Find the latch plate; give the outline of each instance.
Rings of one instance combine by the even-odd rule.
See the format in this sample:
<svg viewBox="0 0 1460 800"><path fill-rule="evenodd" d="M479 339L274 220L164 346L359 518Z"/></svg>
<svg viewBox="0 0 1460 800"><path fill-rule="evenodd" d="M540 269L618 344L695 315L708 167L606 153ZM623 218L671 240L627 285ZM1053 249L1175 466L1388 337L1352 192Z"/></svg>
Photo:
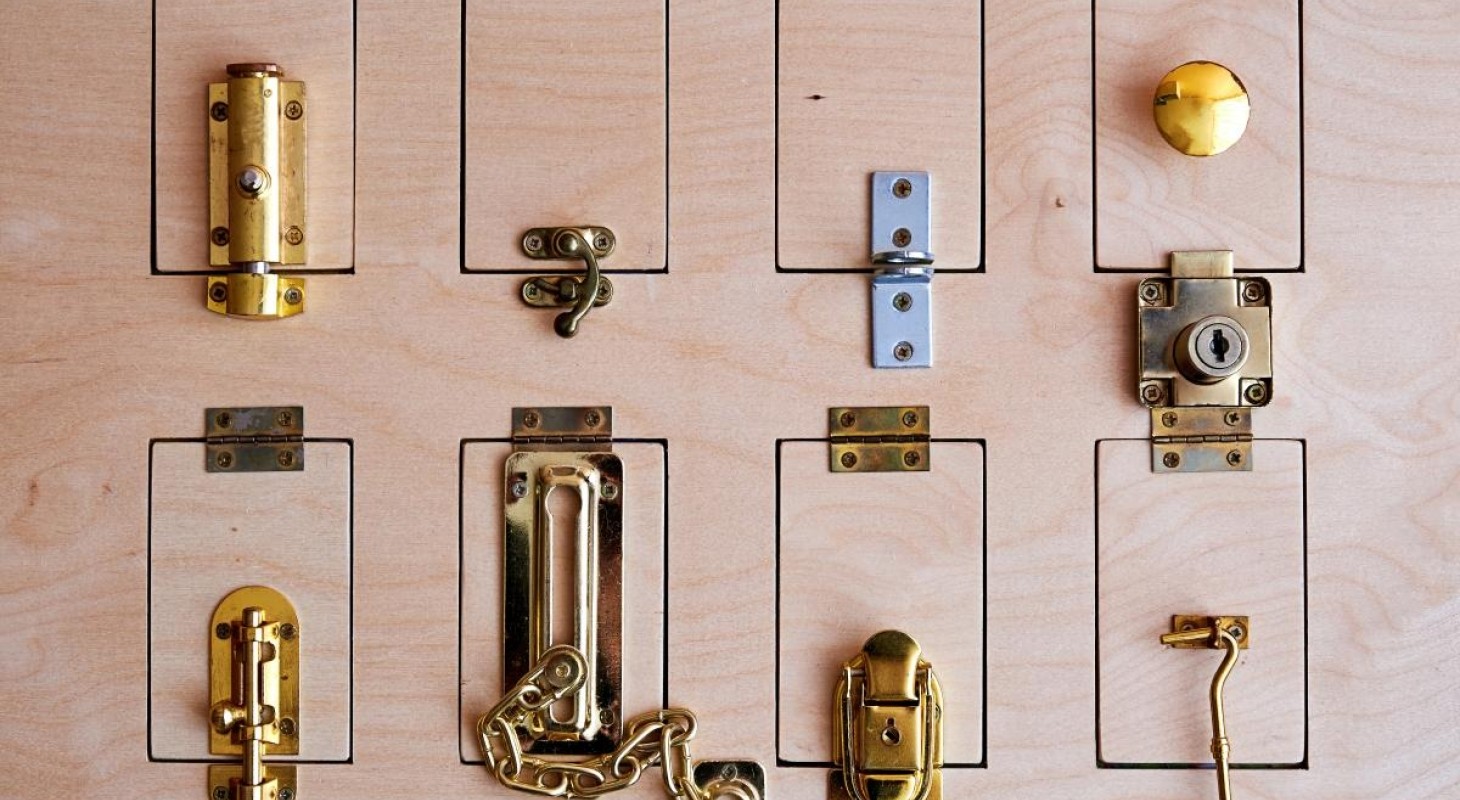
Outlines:
<svg viewBox="0 0 1460 800"><path fill-rule="evenodd" d="M707 760L696 763L692 780L705 796L714 800L721 798L730 798L734 800L745 796L743 787L737 785L737 781L744 781L756 791L755 798L767 798L764 768L758 762L747 760Z"/></svg>
<svg viewBox="0 0 1460 800"><path fill-rule="evenodd" d="M264 611L266 643L276 651L276 656L265 664L261 689L265 704L275 707L275 717L268 727L268 753L272 755L297 755L299 751L300 703L300 642L302 634L296 609L282 593L270 587L249 586L236 589L221 600L212 614L209 630L209 709L218 709L220 705L234 702L235 670L240 668L234 657L235 630L248 608L258 608ZM243 746L232 739L231 734L209 725L209 752L216 755L243 756Z"/></svg>
<svg viewBox="0 0 1460 800"><path fill-rule="evenodd" d="M930 470L929 406L902 406L898 407L833 407L828 410L829 467L832 472L917 472Z"/></svg>
<svg viewBox="0 0 1460 800"><path fill-rule="evenodd" d="M611 751L621 738L623 467L620 458L612 452L612 408L599 406L566 408L515 408L512 415L515 451L506 460L504 479L504 688L510 690L553 644L571 644L582 654L590 667L582 689L565 701L572 709L565 715L550 708L533 718L543 733L535 735L528 751L537 754L594 755ZM565 540L556 529L553 495L560 490L577 495L572 520L572 569L564 574L556 550ZM558 587L553 578L572 575L570 587Z"/></svg>
<svg viewBox="0 0 1460 800"><path fill-rule="evenodd" d="M872 173L871 262L887 268L873 276L871 284L872 323L872 363L875 368L926 368L932 366L932 264L929 173L917 171L880 171Z"/></svg>
<svg viewBox="0 0 1460 800"><path fill-rule="evenodd" d="M1211 616L1206 615L1180 614L1173 616L1171 622L1171 634L1176 635L1187 633L1205 631L1209 634L1212 629L1226 630L1237 640L1239 649L1248 649L1250 640L1250 620L1248 616L1238 615ZM1179 649L1222 649L1215 636L1209 635L1205 638L1199 640L1194 637L1188 640L1168 642L1168 646Z"/></svg>
<svg viewBox="0 0 1460 800"><path fill-rule="evenodd" d="M209 311L233 317L258 320L288 317L304 311L305 283L304 279L286 277L273 273L256 273L243 272L208 277L206 287L206 302Z"/></svg>
<svg viewBox="0 0 1460 800"><path fill-rule="evenodd" d="M943 763L943 699L940 683L916 641L902 631L882 631L867 640L861 653L844 663L836 694L833 746L833 768L828 777L828 797L832 800L878 800L882 798L941 800L941 770Z"/></svg>
<svg viewBox="0 0 1460 800"><path fill-rule="evenodd" d="M299 471L304 470L303 406L271 406L263 407L206 408L205 468L209 472L244 472Z"/></svg>

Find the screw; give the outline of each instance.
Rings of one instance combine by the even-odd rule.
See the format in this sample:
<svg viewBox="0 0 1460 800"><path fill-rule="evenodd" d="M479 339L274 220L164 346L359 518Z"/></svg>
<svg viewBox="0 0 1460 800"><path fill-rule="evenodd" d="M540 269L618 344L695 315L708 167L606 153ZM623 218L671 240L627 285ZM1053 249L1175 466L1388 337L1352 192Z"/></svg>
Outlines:
<svg viewBox="0 0 1460 800"><path fill-rule="evenodd" d="M277 462L279 466L287 468L292 467L295 463L296 457L293 450L281 450L277 456Z"/></svg>
<svg viewBox="0 0 1460 800"><path fill-rule="evenodd" d="M1140 295L1143 300L1149 303L1153 303L1159 300L1161 295L1161 288L1158 284L1151 282L1141 284Z"/></svg>
<svg viewBox="0 0 1460 800"><path fill-rule="evenodd" d="M1265 294L1264 290L1261 284L1255 281L1248 281L1243 285L1242 295L1245 300L1253 303L1261 301Z"/></svg>
<svg viewBox="0 0 1460 800"><path fill-rule="evenodd" d="M304 237L303 231L297 226L291 226L285 231L284 238L289 245L298 245L303 241Z"/></svg>
<svg viewBox="0 0 1460 800"><path fill-rule="evenodd" d="M536 428L539 424L540 418L537 412L533 411L528 411L524 413L522 421L524 426L528 428Z"/></svg>
<svg viewBox="0 0 1460 800"><path fill-rule="evenodd" d="M856 420L856 416L854 412L850 411L844 411L839 417L839 422L842 427L849 428L855 424Z"/></svg>
<svg viewBox="0 0 1460 800"><path fill-rule="evenodd" d="M898 247L906 247L911 243L912 237L910 231L905 228L898 228L893 233L892 240L894 245Z"/></svg>
<svg viewBox="0 0 1460 800"><path fill-rule="evenodd" d="M599 298L607 298L611 290L611 285L605 280L600 280L596 293Z"/></svg>
<svg viewBox="0 0 1460 800"><path fill-rule="evenodd" d="M1167 412L1162 415L1161 420L1163 425L1168 428L1174 427L1178 420L1177 414L1173 412Z"/></svg>
<svg viewBox="0 0 1460 800"><path fill-rule="evenodd" d="M915 467L920 463L921 459L920 454L915 451L910 450L904 453L903 460L904 464L909 467Z"/></svg>
<svg viewBox="0 0 1460 800"><path fill-rule="evenodd" d="M540 292L538 287L535 283L529 282L523 286L523 294L525 298L532 299L537 298Z"/></svg>
<svg viewBox="0 0 1460 800"><path fill-rule="evenodd" d="M892 304L895 309L901 312L907 312L912 306L913 302L910 294L906 292L898 292L893 299Z"/></svg>
<svg viewBox="0 0 1460 800"><path fill-rule="evenodd" d="M902 416L902 422L905 427L912 427L916 426L919 420L918 414L914 411L908 410Z"/></svg>
<svg viewBox="0 0 1460 800"><path fill-rule="evenodd" d="M302 104L297 101L289 101L286 105L284 111L286 117L291 120L296 120L302 117L303 111Z"/></svg>
<svg viewBox="0 0 1460 800"><path fill-rule="evenodd" d="M1232 636L1240 641L1245 634L1245 630L1239 625L1234 625L1229 626L1228 631Z"/></svg>
<svg viewBox="0 0 1460 800"><path fill-rule="evenodd" d="M1164 455L1162 461L1165 467L1172 469L1177 468L1180 464L1181 460L1179 455L1173 452L1169 452Z"/></svg>
<svg viewBox="0 0 1460 800"><path fill-rule="evenodd" d="M228 116L228 103L220 101L211 104L210 111L211 117L216 121L222 122L227 120Z"/></svg>
<svg viewBox="0 0 1460 800"><path fill-rule="evenodd" d="M603 497L607 500L611 501L616 499L619 494L619 489L617 484L612 482L606 482L602 488Z"/></svg>
<svg viewBox="0 0 1460 800"><path fill-rule="evenodd" d="M856 455L851 452L844 452L840 458L840 461L843 467L849 469L853 468L856 464L858 460Z"/></svg>
<svg viewBox="0 0 1460 800"><path fill-rule="evenodd" d="M293 425L294 418L291 411L283 410L276 415L276 423L282 427L288 427Z"/></svg>
<svg viewBox="0 0 1460 800"><path fill-rule="evenodd" d="M914 351L912 344L905 341L897 343L893 349L893 355L899 361L907 361L912 358Z"/></svg>
<svg viewBox="0 0 1460 800"><path fill-rule="evenodd" d="M536 234L529 234L523 238L523 245L524 249L533 252L541 250L543 246L543 240L541 236Z"/></svg>
<svg viewBox="0 0 1460 800"><path fill-rule="evenodd" d="M227 298L228 292L226 282L220 281L209 286L209 296L210 300L216 303L223 303Z"/></svg>
<svg viewBox="0 0 1460 800"><path fill-rule="evenodd" d="M1226 459L1229 464L1234 467L1239 466L1242 462L1242 455L1240 451L1236 450L1232 450L1227 454Z"/></svg>
<svg viewBox="0 0 1460 800"><path fill-rule="evenodd" d="M212 790L212 796L213 800L228 800L228 789L224 786L214 786Z"/></svg>
<svg viewBox="0 0 1460 800"><path fill-rule="evenodd" d="M215 636L219 639L226 639L230 638L231 632L231 624L222 621L215 626Z"/></svg>
<svg viewBox="0 0 1460 800"><path fill-rule="evenodd" d="M526 481L519 479L512 481L509 487L510 494L516 499L523 499L527 494L528 490Z"/></svg>
<svg viewBox="0 0 1460 800"><path fill-rule="evenodd" d="M285 290L284 297L285 302L290 305L298 305L302 300L302 291L296 287L291 287Z"/></svg>
<svg viewBox="0 0 1460 800"><path fill-rule="evenodd" d="M281 625L279 631L281 638L288 640L294 639L297 635L297 629L294 624L285 622Z"/></svg>
<svg viewBox="0 0 1460 800"><path fill-rule="evenodd" d="M1235 426L1241 421L1241 413L1237 411L1229 411L1224 416L1224 420L1228 426Z"/></svg>
<svg viewBox="0 0 1460 800"><path fill-rule="evenodd" d="M225 451L217 454L215 462L218 467L223 469L227 469L231 468L234 462L233 454Z"/></svg>
<svg viewBox="0 0 1460 800"><path fill-rule="evenodd" d="M249 196L257 195L262 192L265 186L265 175L259 168L250 166L242 169L238 174L236 180L237 185L241 192Z"/></svg>
<svg viewBox="0 0 1460 800"><path fill-rule="evenodd" d="M727 781L734 780L738 777L738 770L734 764L726 764L721 767L720 775L722 779Z"/></svg>
<svg viewBox="0 0 1460 800"><path fill-rule="evenodd" d="M220 226L212 229L210 235L212 243L217 246L225 246L229 244L230 238L229 229L225 227Z"/></svg>
<svg viewBox="0 0 1460 800"><path fill-rule="evenodd" d="M1154 383L1149 383L1141 387L1141 395L1143 400L1148 404L1155 404L1160 402L1164 396L1164 392L1158 384Z"/></svg>
<svg viewBox="0 0 1460 800"><path fill-rule="evenodd" d="M1260 404L1266 401L1268 396L1268 391L1265 385L1261 383L1252 383L1244 391L1245 398L1252 404Z"/></svg>
<svg viewBox="0 0 1460 800"><path fill-rule="evenodd" d="M294 790L288 787L279 788L278 795L278 800L294 800Z"/></svg>
<svg viewBox="0 0 1460 800"><path fill-rule="evenodd" d="M584 421L587 426L591 428L594 428L598 427L602 420L601 416L598 411L590 410L584 414Z"/></svg>
<svg viewBox="0 0 1460 800"><path fill-rule="evenodd" d="M613 725L616 718L616 716L612 709L606 708L601 710L599 715L602 724L607 726L609 725Z"/></svg>
<svg viewBox="0 0 1460 800"><path fill-rule="evenodd" d="M279 724L280 732L285 735L293 735L296 731L296 726L295 721L291 718L285 717L280 720Z"/></svg>
<svg viewBox="0 0 1460 800"><path fill-rule="evenodd" d="M232 422L232 416L230 412L224 411L219 413L215 417L215 424L220 428L226 429L230 427Z"/></svg>
<svg viewBox="0 0 1460 800"><path fill-rule="evenodd" d="M907 178L899 178L892 184L892 192L894 196L901 199L910 196L912 189L912 184Z"/></svg>
<svg viewBox="0 0 1460 800"><path fill-rule="evenodd" d="M607 235L600 232L593 240L593 248L600 250L605 250L609 247L610 241Z"/></svg>

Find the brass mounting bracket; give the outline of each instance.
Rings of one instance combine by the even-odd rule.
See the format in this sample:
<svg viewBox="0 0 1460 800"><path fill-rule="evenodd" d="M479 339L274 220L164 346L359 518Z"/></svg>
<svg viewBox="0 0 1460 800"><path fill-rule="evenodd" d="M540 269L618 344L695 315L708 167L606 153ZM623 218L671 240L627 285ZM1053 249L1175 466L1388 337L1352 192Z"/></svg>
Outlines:
<svg viewBox="0 0 1460 800"><path fill-rule="evenodd" d="M601 274L599 261L612 253L616 245L616 238L610 229L599 225L549 228L533 228L524 233L521 244L524 254L535 260L584 260L586 270L584 275L544 275L530 277L521 284L520 295L525 304L539 308L567 308L555 319L554 328L560 337L570 338L576 335L581 321L592 308L607 305L612 301L614 289L610 280Z"/></svg>
<svg viewBox="0 0 1460 800"><path fill-rule="evenodd" d="M902 407L833 407L828 410L829 467L832 472L905 472L928 471L930 466L929 406L906 406Z"/></svg>
<svg viewBox="0 0 1460 800"><path fill-rule="evenodd" d="M207 279L206 305L213 312L246 319L274 319L291 316L304 311L304 279L278 277L271 272L278 266L305 263L307 253L305 143L307 106L303 82L282 80L284 72L272 63L229 64L227 82L211 83L208 91L209 264L233 269L231 274Z"/></svg>
<svg viewBox="0 0 1460 800"><path fill-rule="evenodd" d="M1170 276L1144 279L1138 289L1138 397L1151 409L1153 472L1251 471L1251 408L1268 404L1272 395L1272 344L1269 282L1259 277L1235 278L1231 251L1172 252Z"/></svg>
<svg viewBox="0 0 1460 800"><path fill-rule="evenodd" d="M941 685L915 639L900 631L887 630L870 637L859 654L845 663L836 689L833 746L834 769L828 775L829 800L880 800L884 798L907 798L913 800L941 800L941 770L943 763L943 701Z"/></svg>

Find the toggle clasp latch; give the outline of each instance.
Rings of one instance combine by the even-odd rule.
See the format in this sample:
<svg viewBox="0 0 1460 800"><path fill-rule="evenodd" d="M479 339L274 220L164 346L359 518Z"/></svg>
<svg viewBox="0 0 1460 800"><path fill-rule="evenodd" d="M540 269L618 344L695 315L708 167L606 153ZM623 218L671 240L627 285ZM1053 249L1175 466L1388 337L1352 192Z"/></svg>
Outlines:
<svg viewBox="0 0 1460 800"><path fill-rule="evenodd" d="M921 645L902 631L888 630L876 634L866 641L861 653L845 663L836 692L837 714L833 739L835 769L829 774L828 797L832 800L941 800L942 734L943 702L941 688L930 664L921 657Z"/></svg>
<svg viewBox="0 0 1460 800"><path fill-rule="evenodd" d="M544 260L583 260L585 267L584 275L545 275L529 277L521 286L521 299L530 306L544 308L567 308L555 319L554 330L560 337L569 338L576 336L580 322L592 308L609 304L613 296L613 286L607 277L602 276L599 261L613 253L617 239L609 228L598 226L576 226L574 227L534 228L527 231L522 237L522 250L529 258Z"/></svg>
<svg viewBox="0 0 1460 800"><path fill-rule="evenodd" d="M1209 696L1213 733L1211 748L1217 771L1218 793L1220 800L1230 800L1230 743L1226 733L1224 702L1224 690L1226 681L1237 662L1240 650L1248 649L1250 632L1249 618L1245 616L1226 616L1174 615L1171 622L1171 632L1160 636L1160 643L1180 649L1222 649L1225 654L1211 683Z"/></svg>

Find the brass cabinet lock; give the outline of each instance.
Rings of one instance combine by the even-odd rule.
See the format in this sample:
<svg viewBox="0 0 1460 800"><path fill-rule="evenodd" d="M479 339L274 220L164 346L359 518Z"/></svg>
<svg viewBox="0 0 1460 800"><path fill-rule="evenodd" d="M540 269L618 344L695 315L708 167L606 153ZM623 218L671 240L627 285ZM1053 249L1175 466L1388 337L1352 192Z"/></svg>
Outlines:
<svg viewBox="0 0 1460 800"><path fill-rule="evenodd" d="M206 303L212 312L245 319L274 319L296 315L304 310L305 280L275 275L276 267L305 263L307 250L305 148L306 100L303 82L282 80L284 72L272 63L229 64L227 82L210 84L208 102L209 230L210 265L231 268L230 274L207 278Z"/></svg>
<svg viewBox="0 0 1460 800"><path fill-rule="evenodd" d="M1226 731L1224 700L1225 684L1238 659L1240 650L1248 649L1250 636L1250 622L1247 616L1228 616L1174 615L1171 621L1171 632L1160 637L1161 643L1179 649L1218 649L1226 651L1210 686L1209 699L1213 729L1211 751L1216 766L1219 800L1231 800L1230 771L1230 743Z"/></svg>
<svg viewBox="0 0 1460 800"><path fill-rule="evenodd" d="M834 695L836 715L833 724L833 770L828 777L829 800L941 800L943 753L943 701L941 685L915 639L900 631L890 630L877 633L867 640L861 652L845 663Z"/></svg>
<svg viewBox="0 0 1460 800"><path fill-rule="evenodd" d="M297 800L296 766L266 763L266 755L298 755L300 736L300 631L298 615L292 603L281 593L269 587L251 586L235 590L218 603L210 622L210 712L209 753L237 757L240 763L208 766L209 800Z"/></svg>
<svg viewBox="0 0 1460 800"><path fill-rule="evenodd" d="M532 307L568 309L556 316L554 331L563 338L570 338L577 335L580 323L592 308L609 304L613 298L613 284L601 272L599 261L612 253L616 245L616 238L610 229L600 226L577 226L553 228L533 228L522 236L522 250L530 258L544 260L582 260L585 265L585 275L545 275L528 278L521 286L520 295L524 303Z"/></svg>
<svg viewBox="0 0 1460 800"><path fill-rule="evenodd" d="M1172 252L1170 277L1150 278L1140 282L1138 301L1138 390L1141 401L1151 409L1154 472L1251 471L1251 408L1267 405L1272 395L1271 285L1262 277L1235 278L1231 251Z"/></svg>

